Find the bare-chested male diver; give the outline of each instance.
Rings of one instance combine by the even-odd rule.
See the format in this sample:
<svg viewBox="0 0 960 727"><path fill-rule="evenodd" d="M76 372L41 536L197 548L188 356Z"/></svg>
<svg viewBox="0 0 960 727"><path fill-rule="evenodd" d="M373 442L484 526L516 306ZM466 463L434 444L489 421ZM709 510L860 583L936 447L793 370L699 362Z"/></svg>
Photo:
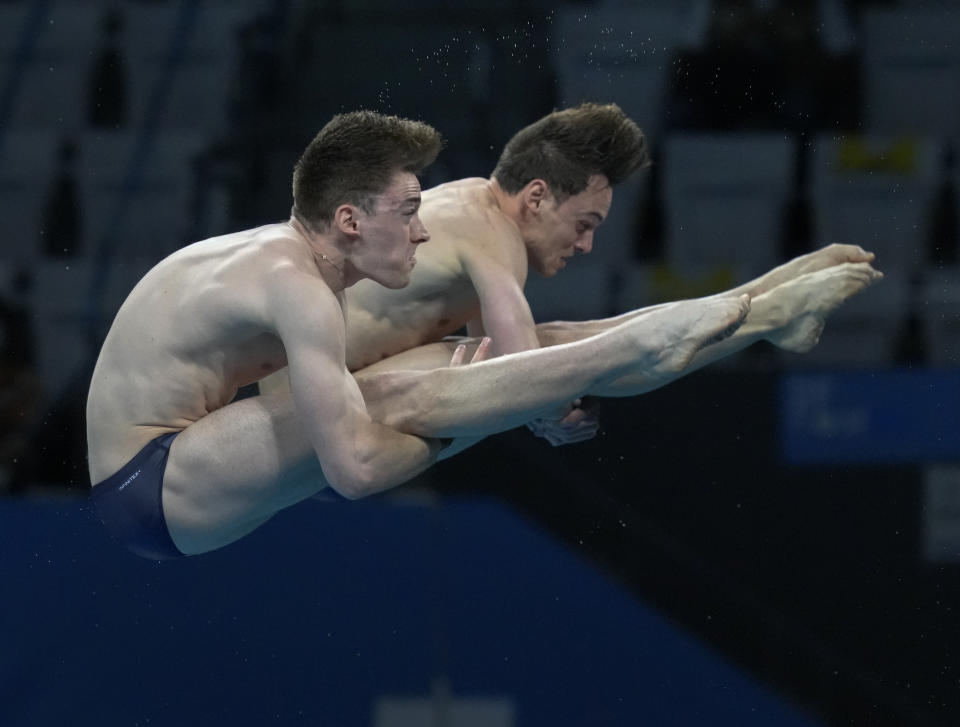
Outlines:
<svg viewBox="0 0 960 727"><path fill-rule="evenodd" d="M683 370L697 350L736 329L751 308L748 296L691 302L636 318L578 342L484 360L483 345L469 366L460 366L462 348L440 369L413 372L381 360L378 370L350 375L347 366L343 291L363 278L395 290L408 284L418 246L430 238L419 217L420 189L416 174L434 159L442 143L435 129L424 124L368 112L336 116L307 147L294 172L294 216L288 221L197 242L165 258L137 284L118 312L103 345L90 385L87 409L88 454L94 504L107 527L135 553L160 560L204 552L237 540L286 507L329 487L346 498L357 498L401 484L473 438L515 427L619 379L654 382ZM287 365L291 391L233 401L238 388Z"/></svg>
<svg viewBox="0 0 960 727"><path fill-rule="evenodd" d="M535 323L523 292L529 269L546 276L556 276L570 257L591 252L594 232L610 212L614 186L650 162L642 130L615 105L584 104L552 113L518 132L507 144L490 179L474 178L447 183L425 191L420 215L431 234L431 244L418 253L418 263L407 286L394 290L365 279L347 290L347 365L354 372L388 357L390 367L435 368L447 362L456 343L435 343L466 326L468 335L492 337L491 356L513 353L579 340L625 322L628 318L666 309L675 304L647 308L603 321ZM751 295L752 308L743 326L730 338L700 351L678 377L763 339L790 351L806 351L818 342L827 315L878 275L868 267L874 256L856 245L832 245L795 259L722 296ZM597 422L576 408L567 415L565 406L560 413L536 420L530 428L555 444L581 440L595 434ZM670 376L647 380L637 376L623 379L592 393L611 396L635 395L670 382ZM266 380L261 390L284 390L283 373Z"/></svg>

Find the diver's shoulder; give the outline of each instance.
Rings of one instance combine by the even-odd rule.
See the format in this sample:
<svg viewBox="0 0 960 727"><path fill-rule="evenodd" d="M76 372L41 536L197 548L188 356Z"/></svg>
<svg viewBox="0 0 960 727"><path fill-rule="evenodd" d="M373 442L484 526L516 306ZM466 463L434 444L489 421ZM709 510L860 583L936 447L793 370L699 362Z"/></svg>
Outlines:
<svg viewBox="0 0 960 727"><path fill-rule="evenodd" d="M425 199L440 195L460 192L471 189L485 186L490 181L482 177L468 177L449 181L442 183L428 189L424 190L423 195Z"/></svg>
<svg viewBox="0 0 960 727"><path fill-rule="evenodd" d="M467 224L484 224L496 207L495 201L489 191L486 180L479 178L472 178L450 183L426 192L420 214L429 227L430 223L452 223L457 227Z"/></svg>
<svg viewBox="0 0 960 727"><path fill-rule="evenodd" d="M196 261L211 260L220 271L229 268L248 268L262 272L271 270L278 265L313 268L312 259L309 247L299 235L287 223L274 223L254 228L234 232L200 241L186 248L187 254L195 257Z"/></svg>

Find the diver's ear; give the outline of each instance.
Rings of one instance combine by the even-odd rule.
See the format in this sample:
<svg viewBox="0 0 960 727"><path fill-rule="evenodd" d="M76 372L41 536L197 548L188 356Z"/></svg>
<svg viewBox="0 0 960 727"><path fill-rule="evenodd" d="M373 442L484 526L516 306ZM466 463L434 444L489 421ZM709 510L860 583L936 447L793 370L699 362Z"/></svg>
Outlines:
<svg viewBox="0 0 960 727"><path fill-rule="evenodd" d="M341 233L349 237L353 237L359 235L359 216L355 206L348 204L343 204L338 207L334 213L333 225Z"/></svg>
<svg viewBox="0 0 960 727"><path fill-rule="evenodd" d="M532 180L526 184L520 193L521 198L523 202L523 206L535 214L539 212L540 207L550 194L549 185L543 180L538 178Z"/></svg>

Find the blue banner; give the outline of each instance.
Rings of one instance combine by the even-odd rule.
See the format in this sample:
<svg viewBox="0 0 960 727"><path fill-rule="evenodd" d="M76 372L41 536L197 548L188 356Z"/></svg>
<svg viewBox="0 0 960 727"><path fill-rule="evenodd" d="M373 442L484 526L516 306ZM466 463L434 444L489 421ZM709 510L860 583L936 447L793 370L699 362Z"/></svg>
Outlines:
<svg viewBox="0 0 960 727"><path fill-rule="evenodd" d="M881 371L794 373L783 376L780 393L780 431L782 456L789 464L876 463L906 463L940 461L960 461L960 370L906 369Z"/></svg>

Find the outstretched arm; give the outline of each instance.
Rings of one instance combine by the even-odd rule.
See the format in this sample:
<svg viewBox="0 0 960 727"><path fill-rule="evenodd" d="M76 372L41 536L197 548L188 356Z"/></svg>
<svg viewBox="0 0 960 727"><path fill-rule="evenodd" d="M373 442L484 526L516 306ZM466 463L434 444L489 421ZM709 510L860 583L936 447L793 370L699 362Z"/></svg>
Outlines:
<svg viewBox="0 0 960 727"><path fill-rule="evenodd" d="M476 293L480 306L480 317L468 323L468 334L474 337L487 336L492 339L490 352L492 357L540 348L535 322L519 278L522 273L506 260L497 260L482 249L469 251L463 258L464 268Z"/></svg>
<svg viewBox="0 0 960 727"><path fill-rule="evenodd" d="M287 353L290 389L295 406L328 483L343 496L350 498L360 497L393 487L417 475L436 461L443 445L439 442L400 432L371 419L356 382L345 367L345 328L339 304L332 292L319 280L291 267L273 273L271 296L273 323Z"/></svg>
<svg viewBox="0 0 960 727"><path fill-rule="evenodd" d="M537 327L523 291L522 282L526 268L525 260L511 259L510 251L489 245L473 246L462 245L462 263L480 302L480 317L468 323L468 334L474 337L489 336L492 340L491 355L496 356L538 349L541 345L537 335ZM554 446L584 441L595 436L599 428L596 417L579 408L579 399L572 402L565 402L555 410L526 424L534 434L548 440Z"/></svg>

